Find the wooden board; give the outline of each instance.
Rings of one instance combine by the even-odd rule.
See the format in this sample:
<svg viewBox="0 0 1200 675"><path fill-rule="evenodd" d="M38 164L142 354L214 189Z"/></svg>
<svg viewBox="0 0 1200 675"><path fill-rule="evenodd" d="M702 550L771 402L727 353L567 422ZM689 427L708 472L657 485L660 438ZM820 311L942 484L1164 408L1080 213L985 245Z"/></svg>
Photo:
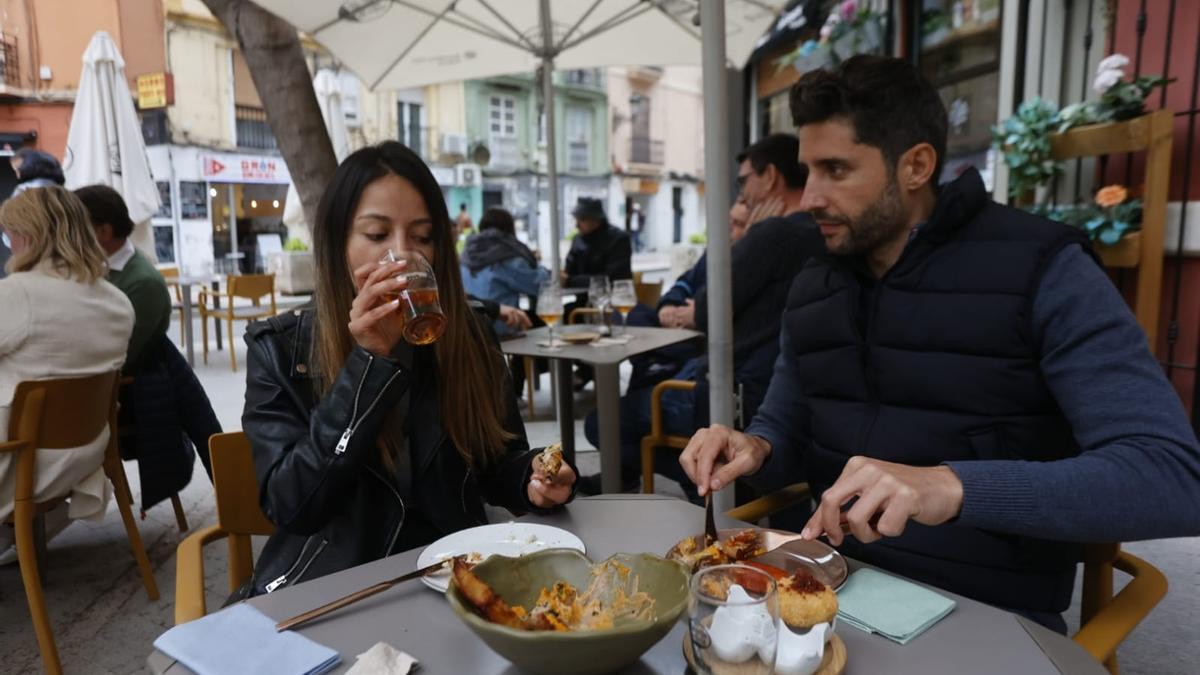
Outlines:
<svg viewBox="0 0 1200 675"><path fill-rule="evenodd" d="M847 661L847 651L844 643L838 635L834 634L827 644L821 666L814 675L840 675L844 672ZM719 666L710 664L713 675L749 675L759 672L760 668L746 664L723 664ZM689 667L689 672L699 673L704 672L697 665L693 651L690 633L685 633L683 641L683 652Z"/></svg>

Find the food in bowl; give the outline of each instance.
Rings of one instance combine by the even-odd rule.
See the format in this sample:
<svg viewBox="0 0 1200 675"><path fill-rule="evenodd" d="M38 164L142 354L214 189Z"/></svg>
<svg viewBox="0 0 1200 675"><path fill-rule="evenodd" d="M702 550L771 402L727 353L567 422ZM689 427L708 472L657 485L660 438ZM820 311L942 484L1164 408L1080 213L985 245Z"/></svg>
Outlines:
<svg viewBox="0 0 1200 675"><path fill-rule="evenodd" d="M728 538L718 541L707 547L702 547L702 537L688 537L677 543L667 554L668 559L679 561L694 572L706 567L749 560L765 553L766 549L762 546L757 530L746 529L737 532Z"/></svg>
<svg viewBox="0 0 1200 675"><path fill-rule="evenodd" d="M637 588L638 580L628 567L616 561L610 560L593 566L589 585L582 592L567 581L557 581L551 586L542 588L535 604L528 610L518 605L509 605L487 584L474 575L463 561L455 558L453 572L457 587L483 617L494 623L523 630L537 631L544 630L564 632L568 631L608 629L619 623L654 620L654 599Z"/></svg>

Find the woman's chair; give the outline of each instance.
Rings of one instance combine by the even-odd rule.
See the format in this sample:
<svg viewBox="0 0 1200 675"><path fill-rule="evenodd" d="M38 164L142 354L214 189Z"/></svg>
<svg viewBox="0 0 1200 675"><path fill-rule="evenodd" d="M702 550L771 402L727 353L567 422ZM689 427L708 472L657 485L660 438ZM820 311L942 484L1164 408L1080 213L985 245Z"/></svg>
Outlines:
<svg viewBox="0 0 1200 675"><path fill-rule="evenodd" d="M231 593L251 578L253 571L253 559L250 535L271 535L275 528L261 511L258 498L258 488L249 442L242 431L212 435L209 444L218 523L192 533L179 544L177 552L175 623L179 625L206 615L203 546L223 538L228 538L229 554L229 589Z"/></svg>
<svg viewBox="0 0 1200 675"><path fill-rule="evenodd" d="M1119 544L1090 544L1085 546L1080 631L1072 638L1114 675L1118 673L1116 654L1118 647L1165 596L1168 588L1167 580L1160 570L1134 555L1121 551ZM728 511L726 515L739 521L754 522L810 497L807 484L797 484ZM1113 569L1124 572L1133 578L1114 596Z"/></svg>
<svg viewBox="0 0 1200 675"><path fill-rule="evenodd" d="M111 482L134 556L150 599L157 600L159 593L131 508L132 498L116 445L116 404L118 373L114 371L89 377L22 382L16 388L9 426L9 441L0 444L0 452L16 452L15 504L11 520L15 528L17 555L30 611L44 666L48 673L57 674L62 671L42 589L45 544L42 515L64 502L65 496L39 502L34 498L38 453L86 446L108 427L110 434L102 467Z"/></svg>
<svg viewBox="0 0 1200 675"><path fill-rule="evenodd" d="M208 343L207 318L223 319L227 324L229 347L232 370L237 371L233 324L234 320L249 321L277 315L277 309L273 273L264 275L229 275L225 296L227 302L219 308L210 305L208 300L211 293L206 289L201 289L200 300L198 305L202 330L203 359L207 365ZM252 304L239 306L234 304L237 298L250 300ZM263 307L263 298L269 299L269 307Z"/></svg>

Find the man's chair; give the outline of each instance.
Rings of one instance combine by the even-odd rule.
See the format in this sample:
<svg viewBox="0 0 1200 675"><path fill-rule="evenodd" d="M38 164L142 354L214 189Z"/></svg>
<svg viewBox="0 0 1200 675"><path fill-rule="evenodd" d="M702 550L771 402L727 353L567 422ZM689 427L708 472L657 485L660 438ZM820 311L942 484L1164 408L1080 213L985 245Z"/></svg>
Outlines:
<svg viewBox="0 0 1200 675"><path fill-rule="evenodd" d="M670 390L681 391L693 391L697 382L685 380L665 380L654 387L651 396L651 432L642 438L641 445L642 485L644 494L654 493L654 454L661 449L670 449L681 451L686 447L690 439L690 435L674 435L665 433L663 428L662 397L665 392Z"/></svg>
<svg viewBox="0 0 1200 675"><path fill-rule="evenodd" d="M258 488L249 442L242 431L213 435L209 443L218 523L194 532L179 544L177 552L175 623L179 625L206 615L203 557L203 546L223 538L228 538L229 554L229 589L231 593L251 578L254 569L250 535L271 535L276 527L263 514L259 505Z"/></svg>
<svg viewBox="0 0 1200 675"><path fill-rule="evenodd" d="M17 387L12 405L8 441L0 444L0 452L16 452L15 509L10 519L15 528L17 555L30 611L44 666L48 673L57 674L62 671L42 589L45 548L43 517L47 511L65 502L66 496L39 502L34 497L38 452L52 452L88 445L108 427L110 434L102 466L114 489L114 495L149 598L155 601L160 594L131 509L132 498L116 445L116 402L118 373L114 371L89 377L22 382Z"/></svg>
<svg viewBox="0 0 1200 675"><path fill-rule="evenodd" d="M232 370L237 371L233 323L235 319L249 321L277 315L277 308L273 273L262 275L229 275L225 296L227 302L219 308L210 305L208 301L211 294L207 289L201 289L200 300L198 305L202 330L203 359L207 365L208 343L208 334L207 321L210 317L226 321ZM249 299L252 305L235 305L235 298ZM264 297L268 299L269 307L263 306Z"/></svg>
<svg viewBox="0 0 1200 675"><path fill-rule="evenodd" d="M185 344L184 315L181 287L178 280L180 274L178 267L165 267L159 269L169 290L173 293L172 310L178 312L180 329L180 344Z"/></svg>
<svg viewBox="0 0 1200 675"><path fill-rule="evenodd" d="M1121 550L1118 544L1090 544L1085 546L1081 617L1081 629L1072 638L1114 675L1118 673L1116 651L1123 641L1166 595L1168 584L1160 570L1141 559ZM754 522L810 497L807 484L797 484L728 511L725 515L738 520ZM1133 577L1114 597L1113 572L1115 568Z"/></svg>

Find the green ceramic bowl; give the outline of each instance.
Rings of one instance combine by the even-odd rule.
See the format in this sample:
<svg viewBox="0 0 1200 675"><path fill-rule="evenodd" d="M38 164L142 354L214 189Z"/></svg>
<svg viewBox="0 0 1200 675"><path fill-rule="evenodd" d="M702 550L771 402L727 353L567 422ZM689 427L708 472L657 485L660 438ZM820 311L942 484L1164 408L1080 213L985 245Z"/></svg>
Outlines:
<svg viewBox="0 0 1200 675"><path fill-rule="evenodd" d="M638 577L639 588L655 599L655 617L653 621L599 630L571 632L522 631L494 624L477 615L452 583L447 594L449 604L462 621L493 650L522 669L535 674L587 675L610 672L632 663L670 631L687 606L689 574L683 565L652 554L619 554L609 558L624 564ZM495 555L476 566L473 573L492 587L508 604L532 607L541 589L561 580L582 588L587 586L592 562L580 552L564 549L551 549L515 558Z"/></svg>

